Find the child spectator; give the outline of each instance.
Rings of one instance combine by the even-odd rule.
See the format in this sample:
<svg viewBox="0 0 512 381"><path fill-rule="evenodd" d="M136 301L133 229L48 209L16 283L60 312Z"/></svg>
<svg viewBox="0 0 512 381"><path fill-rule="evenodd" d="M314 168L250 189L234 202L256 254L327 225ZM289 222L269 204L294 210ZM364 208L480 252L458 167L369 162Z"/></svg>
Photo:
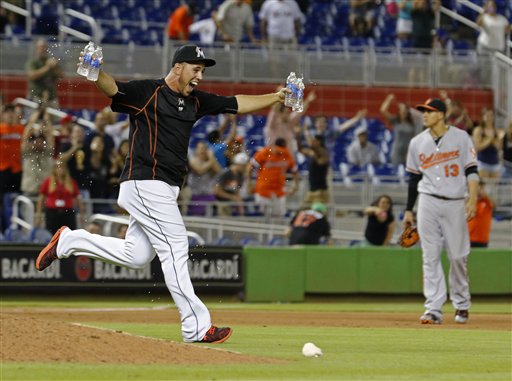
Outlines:
<svg viewBox="0 0 512 381"><path fill-rule="evenodd" d="M481 181L478 188L477 205L475 217L467 222L469 231L471 247L488 247L492 222L492 216L495 205L494 200L487 195L485 188L485 183Z"/></svg>
<svg viewBox="0 0 512 381"><path fill-rule="evenodd" d="M289 245L308 244L319 244L323 238L327 244L332 244L330 229L330 225L325 215L327 211L325 204L318 202L312 204L310 209L300 211L295 215L290 224L291 225L289 233Z"/></svg>

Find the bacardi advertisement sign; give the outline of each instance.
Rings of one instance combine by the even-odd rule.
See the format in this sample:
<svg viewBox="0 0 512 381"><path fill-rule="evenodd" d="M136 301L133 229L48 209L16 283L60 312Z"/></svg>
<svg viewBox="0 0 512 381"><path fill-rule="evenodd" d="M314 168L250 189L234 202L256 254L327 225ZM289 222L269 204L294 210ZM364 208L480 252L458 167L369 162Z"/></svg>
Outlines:
<svg viewBox="0 0 512 381"><path fill-rule="evenodd" d="M33 245L1 245L0 250L0 277L2 290L42 286L51 287L95 288L104 286L124 288L155 287L165 287L165 279L157 256L147 267L138 270L130 269L82 256L72 256L67 259L53 262L51 266L41 272L35 270L35 260L42 247ZM190 275L193 283L196 288L206 287L239 290L243 286L242 265L242 247L196 247L190 249L188 266Z"/></svg>

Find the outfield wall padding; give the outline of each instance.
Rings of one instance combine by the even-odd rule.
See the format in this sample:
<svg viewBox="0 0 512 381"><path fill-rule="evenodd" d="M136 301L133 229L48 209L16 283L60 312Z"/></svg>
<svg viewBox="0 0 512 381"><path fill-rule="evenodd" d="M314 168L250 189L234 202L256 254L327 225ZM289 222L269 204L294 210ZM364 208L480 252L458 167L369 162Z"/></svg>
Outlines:
<svg viewBox="0 0 512 381"><path fill-rule="evenodd" d="M422 264L421 251L418 247L410 249L369 247L341 248L318 246L305 246L292 248L244 248L246 282L245 287L246 301L302 301L305 293L328 294L359 293L386 294L422 294ZM475 295L500 295L512 294L512 250L476 249L470 254L468 267L471 291ZM441 258L447 278L449 265L445 252Z"/></svg>

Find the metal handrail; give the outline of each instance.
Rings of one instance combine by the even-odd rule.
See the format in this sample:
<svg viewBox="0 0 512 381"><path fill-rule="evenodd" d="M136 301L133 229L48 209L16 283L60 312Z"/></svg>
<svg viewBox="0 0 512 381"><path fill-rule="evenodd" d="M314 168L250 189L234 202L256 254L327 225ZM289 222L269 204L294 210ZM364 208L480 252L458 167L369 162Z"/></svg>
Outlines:
<svg viewBox="0 0 512 381"><path fill-rule="evenodd" d="M16 229L18 225L25 229L30 230L34 227L35 208L31 199L23 195L19 195L14 199L12 207L11 228ZM24 218L19 217L20 206L22 203L24 206Z"/></svg>
<svg viewBox="0 0 512 381"><path fill-rule="evenodd" d="M1 1L0 3L0 7L4 8L10 11L18 14L25 17L25 32L28 37L32 34L31 28L32 22L32 16L30 11L31 7L31 0L26 0L26 9L20 7L13 4L9 3L6 1Z"/></svg>
<svg viewBox="0 0 512 381"><path fill-rule="evenodd" d="M113 236L112 227L113 224L128 225L129 223L129 216L119 216L121 215L116 216L101 214L95 214L90 216L88 220L90 222L100 221L104 223L103 228L104 233L108 236ZM205 245L205 239L195 232L187 230L187 236L195 240L198 245Z"/></svg>
<svg viewBox="0 0 512 381"><path fill-rule="evenodd" d="M69 8L67 8L63 13L67 16L74 17L84 21L90 25L92 32L92 36L79 31L75 29L69 27L65 25L59 25L59 41L62 43L66 34L72 35L82 40L87 41L92 40L96 45L100 42L102 34L100 27L94 18L83 13Z"/></svg>
<svg viewBox="0 0 512 381"><path fill-rule="evenodd" d="M15 98L12 102L16 105L20 105L34 109L34 110L40 107L39 103L23 98ZM47 107L46 109L49 115L54 116L58 118L61 118L67 115L67 113L57 109L51 107ZM95 130L95 125L94 123L83 118L77 118L76 123L90 128Z"/></svg>

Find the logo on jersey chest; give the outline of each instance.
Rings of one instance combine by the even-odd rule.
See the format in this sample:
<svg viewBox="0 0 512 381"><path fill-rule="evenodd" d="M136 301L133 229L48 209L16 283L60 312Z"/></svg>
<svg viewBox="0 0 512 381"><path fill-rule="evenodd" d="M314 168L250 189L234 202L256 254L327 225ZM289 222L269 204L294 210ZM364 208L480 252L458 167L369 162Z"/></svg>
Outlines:
<svg viewBox="0 0 512 381"><path fill-rule="evenodd" d="M183 111L183 110L185 106L185 100L183 98L179 98L178 100L177 107L178 105L178 110L179 112Z"/></svg>
<svg viewBox="0 0 512 381"><path fill-rule="evenodd" d="M425 169L444 162L450 161L459 157L461 155L458 149L453 151L433 153L428 156L424 154L419 155L420 164L421 168Z"/></svg>

